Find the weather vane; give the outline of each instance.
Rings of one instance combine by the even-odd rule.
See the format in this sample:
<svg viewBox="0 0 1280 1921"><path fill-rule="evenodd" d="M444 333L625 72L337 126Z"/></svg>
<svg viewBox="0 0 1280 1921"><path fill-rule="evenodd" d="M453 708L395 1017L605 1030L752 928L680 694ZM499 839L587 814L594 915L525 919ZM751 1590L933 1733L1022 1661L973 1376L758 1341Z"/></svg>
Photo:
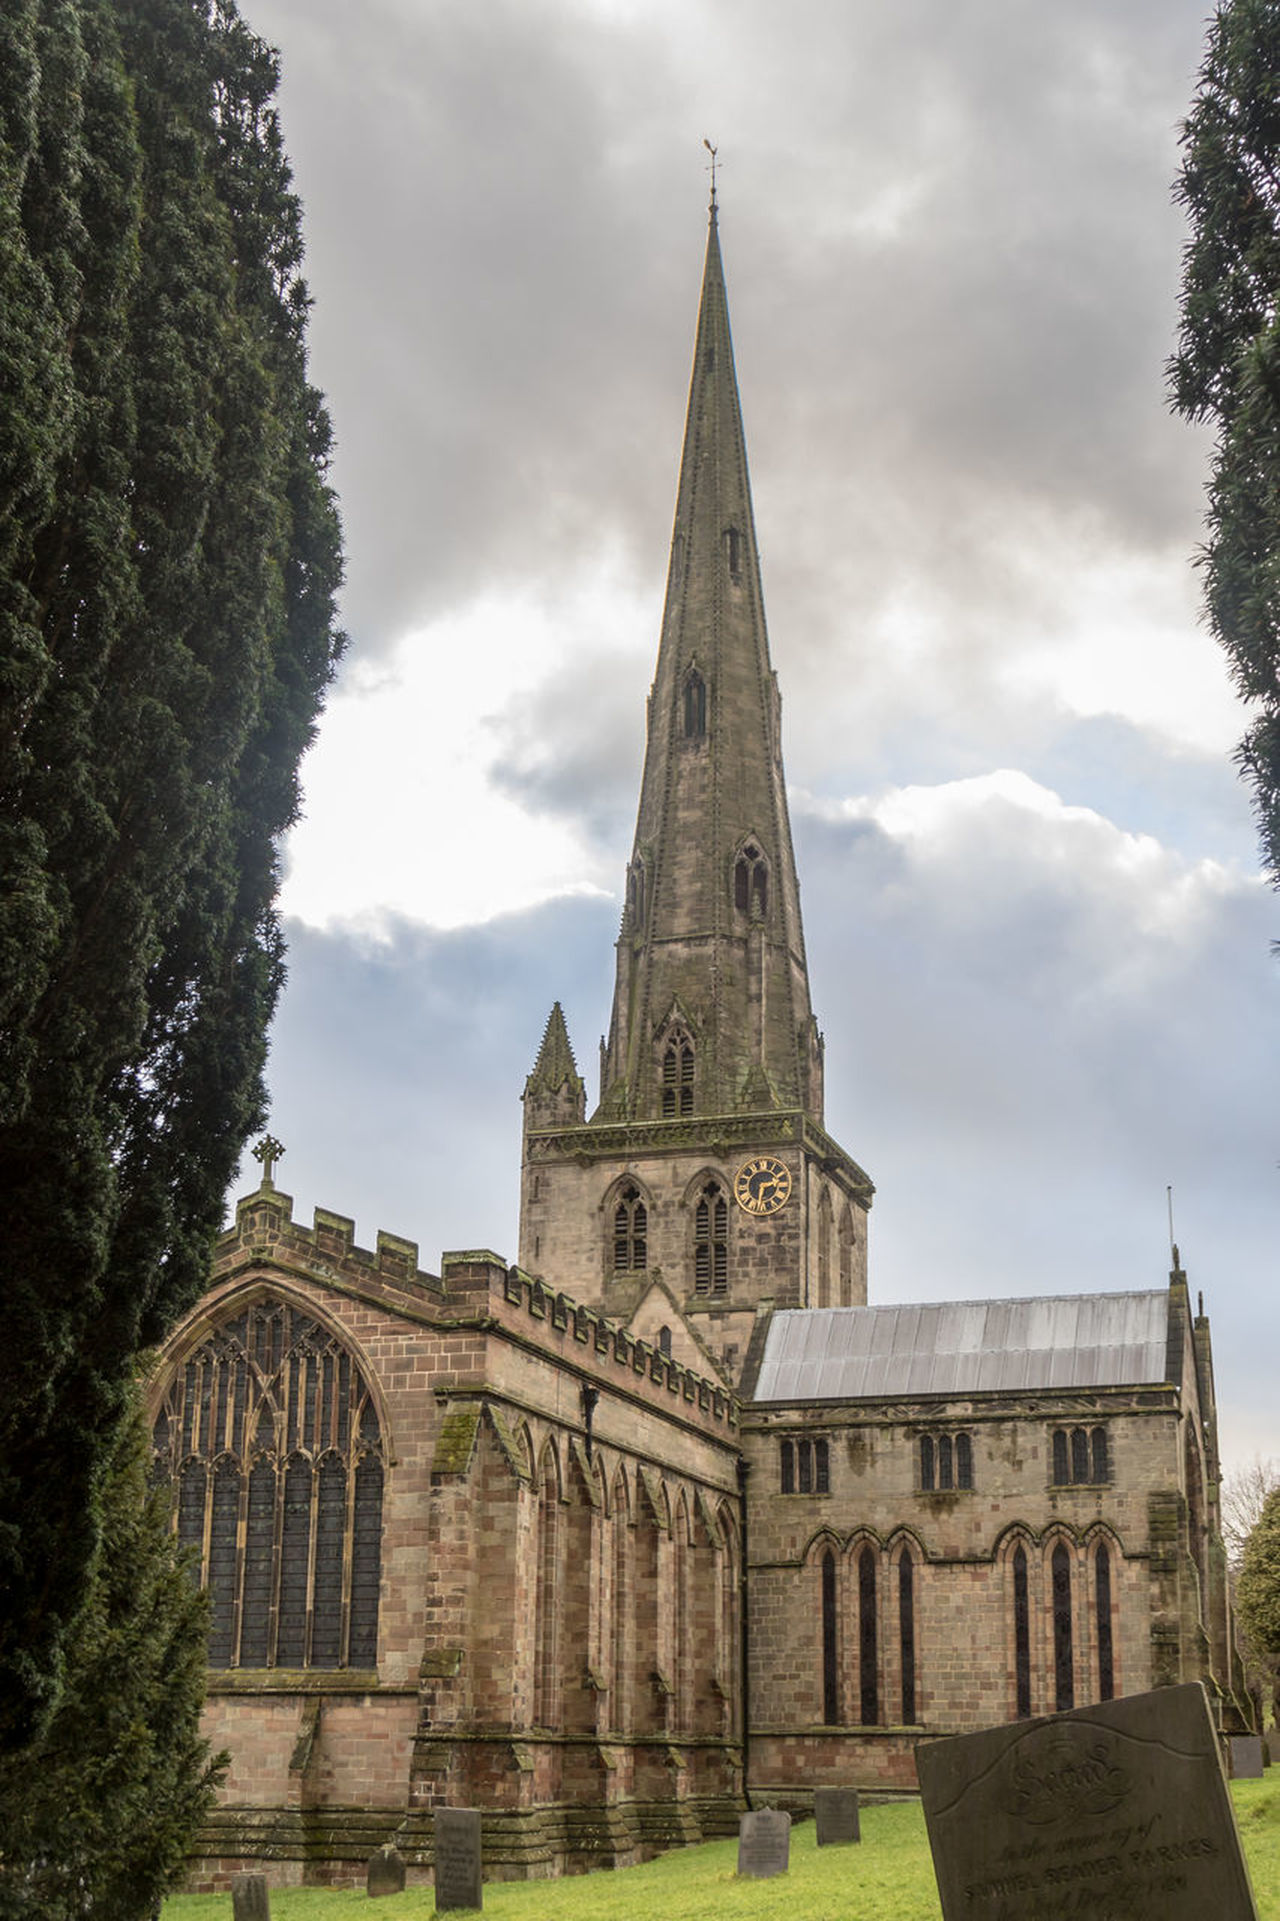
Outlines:
<svg viewBox="0 0 1280 1921"><path fill-rule="evenodd" d="M711 207L714 212L716 205L716 169L718 148L713 145L704 135L703 144L711 156L709 171L711 178Z"/></svg>
<svg viewBox="0 0 1280 1921"><path fill-rule="evenodd" d="M283 1145L268 1132L252 1149L252 1156L262 1165L262 1185L267 1188L272 1187L275 1165L285 1152Z"/></svg>

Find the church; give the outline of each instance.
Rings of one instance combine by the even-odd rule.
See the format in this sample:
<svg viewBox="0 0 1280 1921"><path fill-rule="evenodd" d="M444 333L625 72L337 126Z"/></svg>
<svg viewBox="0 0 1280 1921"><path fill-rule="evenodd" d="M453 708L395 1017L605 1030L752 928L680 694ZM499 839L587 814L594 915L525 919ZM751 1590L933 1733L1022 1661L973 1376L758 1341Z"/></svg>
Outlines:
<svg viewBox="0 0 1280 1921"><path fill-rule="evenodd" d="M393 1841L418 1879L430 1871L436 1807L482 1809L486 1875L505 1879L624 1864L676 1844L733 1831L750 1802L806 1808L818 1784L855 1784L868 1795L913 1792L920 1741L1184 1681L1204 1681L1224 1728L1243 1725L1216 1499L1219 1473L1210 1328L1181 1268L1123 1293L881 1306L867 1304L869 1175L824 1129L823 1044L811 998L714 196L633 852L626 871L612 1015L592 1112L559 1004L552 1009L524 1090L518 1259L468 1248L423 1269L416 1244L386 1232L359 1246L351 1219L321 1208L305 1226L273 1179L279 1144L261 1143L262 1179L217 1245L209 1292L167 1340L149 1389L155 1461L212 1600L206 1733L232 1757L221 1799L201 1833L192 1886L266 1863L278 1883L357 1883L373 1850Z"/></svg>

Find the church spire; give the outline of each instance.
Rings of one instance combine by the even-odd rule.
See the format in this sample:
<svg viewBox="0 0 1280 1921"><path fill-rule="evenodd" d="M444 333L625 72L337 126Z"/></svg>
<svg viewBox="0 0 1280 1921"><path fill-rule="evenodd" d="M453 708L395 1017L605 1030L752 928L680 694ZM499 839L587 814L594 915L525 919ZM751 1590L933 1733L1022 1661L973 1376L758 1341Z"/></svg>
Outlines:
<svg viewBox="0 0 1280 1921"><path fill-rule="evenodd" d="M611 1029L603 1060L601 1121L800 1108L821 1122L821 1048L811 1011L796 877L781 761L779 695L769 656L754 522L714 198L710 218L658 661L648 707L648 736L634 847L628 874Z"/></svg>

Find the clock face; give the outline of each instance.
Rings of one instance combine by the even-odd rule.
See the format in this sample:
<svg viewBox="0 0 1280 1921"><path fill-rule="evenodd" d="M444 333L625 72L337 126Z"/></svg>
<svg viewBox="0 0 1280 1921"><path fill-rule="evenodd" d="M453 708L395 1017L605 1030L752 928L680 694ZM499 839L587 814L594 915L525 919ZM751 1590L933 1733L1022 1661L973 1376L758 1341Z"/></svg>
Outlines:
<svg viewBox="0 0 1280 1921"><path fill-rule="evenodd" d="M739 1169L734 1182L735 1198L744 1211L756 1217L775 1213L785 1206L791 1193L792 1181L790 1172L786 1165L774 1157L766 1156L748 1161Z"/></svg>

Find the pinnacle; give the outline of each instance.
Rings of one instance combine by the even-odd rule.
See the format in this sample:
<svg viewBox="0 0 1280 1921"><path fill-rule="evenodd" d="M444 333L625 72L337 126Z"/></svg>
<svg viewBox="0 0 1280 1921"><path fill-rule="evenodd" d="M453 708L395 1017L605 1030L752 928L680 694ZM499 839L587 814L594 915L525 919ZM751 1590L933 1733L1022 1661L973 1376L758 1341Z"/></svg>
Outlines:
<svg viewBox="0 0 1280 1921"><path fill-rule="evenodd" d="M557 999L551 1010L534 1067L526 1086L526 1092L556 1092L567 1084L576 1089L581 1084L561 1005Z"/></svg>

